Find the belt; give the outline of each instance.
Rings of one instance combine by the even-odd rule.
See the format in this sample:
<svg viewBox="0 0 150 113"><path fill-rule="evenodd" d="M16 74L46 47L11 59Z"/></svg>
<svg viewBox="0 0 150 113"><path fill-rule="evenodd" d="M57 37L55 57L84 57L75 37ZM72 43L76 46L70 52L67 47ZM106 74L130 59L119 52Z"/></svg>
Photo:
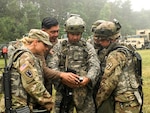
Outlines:
<svg viewBox="0 0 150 113"><path fill-rule="evenodd" d="M32 113L49 113L46 109L40 110L42 109L38 110L40 109L33 109Z"/></svg>

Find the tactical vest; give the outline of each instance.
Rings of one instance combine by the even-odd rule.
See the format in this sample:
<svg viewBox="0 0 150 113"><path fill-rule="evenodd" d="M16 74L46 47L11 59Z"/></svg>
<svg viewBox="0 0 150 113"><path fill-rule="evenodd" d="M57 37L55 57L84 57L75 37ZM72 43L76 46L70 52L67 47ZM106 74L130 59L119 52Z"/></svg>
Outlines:
<svg viewBox="0 0 150 113"><path fill-rule="evenodd" d="M119 75L119 82L116 89L115 90L116 95L123 93L127 91L132 91L133 93L136 89L137 92L139 85L139 84L136 77L135 68L135 64L133 55L131 54L129 50L121 48L118 48L117 50L118 52L122 52L126 55L127 59L127 61L124 67L123 68L121 75L120 77Z"/></svg>
<svg viewBox="0 0 150 113"><path fill-rule="evenodd" d="M62 71L66 71L66 68L68 68L76 71L77 74L82 74L80 73L82 70L87 72L88 68L87 59L88 61L88 51L86 46L86 42L84 40L80 40L79 42L72 44L70 44L66 41L68 40L64 40L61 44L62 44L61 47L62 45L61 55L59 56L60 58L60 62L59 66L61 70Z"/></svg>
<svg viewBox="0 0 150 113"><path fill-rule="evenodd" d="M87 44L84 40L81 39L79 42L75 43L71 43L71 44L66 41L68 40L64 40L61 44L61 53L59 57L60 59L59 67L61 70L62 71L66 71L75 73L80 76L86 76L89 69L88 70L89 66L88 61L89 60ZM73 96L73 100L78 109L82 109L87 103L85 103L85 100L88 99L92 99L92 92L91 88L92 88L91 82L89 82L86 86L78 88L71 89L72 94ZM94 105L93 101L91 100L92 105ZM61 92L63 93L64 91L62 90ZM65 95L68 95L66 92ZM67 88L67 92L69 91ZM64 95L63 97L65 97Z"/></svg>
<svg viewBox="0 0 150 113"><path fill-rule="evenodd" d="M104 69L106 65L106 61L107 57L111 51L115 51L124 53L126 55L127 59L127 61L124 67L123 68L121 75L119 78L119 82L117 86L117 87L114 92L115 92L115 95L117 95L127 91L131 91L135 92L133 91L138 90L139 84L139 83L136 76L135 69L136 64L135 61L135 57L133 55L132 51L125 47L120 45L118 47L118 45L114 43L110 43L112 44L102 53L105 53L101 55L102 52L98 52L101 54L99 54L99 58L101 62L102 73L103 71L104 73Z"/></svg>
<svg viewBox="0 0 150 113"><path fill-rule="evenodd" d="M24 55L26 51L27 52L32 55L33 60L34 59L33 63L34 61L34 65L38 70L38 75L40 78L40 80L44 81L43 78L42 73L44 72L39 70L41 70L42 62L43 61L38 60L31 52L26 49L25 50L23 49L17 49L12 55L8 63L9 64L11 64L13 61L13 64L10 71L12 72L10 72L11 76L10 74L11 78L11 86L12 102L12 106L20 106L20 107L28 104L29 103L33 103L33 104L37 102L32 98L31 97L29 98L28 97L27 93L23 87L21 79L21 75L18 70L19 69L17 69L20 65L18 61L20 59L19 55L20 57L24 52ZM20 105L17 105L19 104L14 102L19 102ZM30 99L31 100L27 100L29 99ZM15 62L14 60L15 58Z"/></svg>
<svg viewBox="0 0 150 113"><path fill-rule="evenodd" d="M19 41L15 41L9 42L8 49L8 58L12 55L15 50L20 48L22 46L22 42L18 40Z"/></svg>

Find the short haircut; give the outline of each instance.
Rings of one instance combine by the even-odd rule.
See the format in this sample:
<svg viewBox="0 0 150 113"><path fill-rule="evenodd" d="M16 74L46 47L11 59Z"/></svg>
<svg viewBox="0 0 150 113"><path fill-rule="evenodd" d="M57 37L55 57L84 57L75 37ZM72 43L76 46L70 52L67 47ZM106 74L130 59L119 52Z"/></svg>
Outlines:
<svg viewBox="0 0 150 113"><path fill-rule="evenodd" d="M50 29L51 27L56 26L59 24L57 20L54 18L50 17L46 17L42 20L42 24L41 27L46 29Z"/></svg>

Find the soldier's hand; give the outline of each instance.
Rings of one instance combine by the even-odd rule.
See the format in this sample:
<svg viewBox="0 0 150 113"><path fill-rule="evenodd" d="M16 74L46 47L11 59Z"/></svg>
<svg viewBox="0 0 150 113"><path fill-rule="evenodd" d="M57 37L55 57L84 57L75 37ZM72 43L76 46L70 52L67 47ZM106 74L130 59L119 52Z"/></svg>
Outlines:
<svg viewBox="0 0 150 113"><path fill-rule="evenodd" d="M80 80L79 82L79 76L73 73L67 72L69 73L64 72L63 71L60 75L62 79L63 84L64 83L68 83L65 85L70 84L74 85L79 84Z"/></svg>
<svg viewBox="0 0 150 113"><path fill-rule="evenodd" d="M79 83L79 87L86 86L90 81L90 79L86 77L83 77L83 80Z"/></svg>
<svg viewBox="0 0 150 113"><path fill-rule="evenodd" d="M50 103L46 103L46 104L42 106L45 108L49 111L51 111L53 109L54 105L54 103L52 102L48 102Z"/></svg>
<svg viewBox="0 0 150 113"><path fill-rule="evenodd" d="M62 83L71 88L77 88L78 86L78 84L74 84L64 80L62 80Z"/></svg>
<svg viewBox="0 0 150 113"><path fill-rule="evenodd" d="M47 97L46 95L46 98L43 94L43 97L39 98L40 101L39 102L42 106L43 107L47 109L48 111L52 110L53 106L54 106L54 102L53 101L52 96Z"/></svg>

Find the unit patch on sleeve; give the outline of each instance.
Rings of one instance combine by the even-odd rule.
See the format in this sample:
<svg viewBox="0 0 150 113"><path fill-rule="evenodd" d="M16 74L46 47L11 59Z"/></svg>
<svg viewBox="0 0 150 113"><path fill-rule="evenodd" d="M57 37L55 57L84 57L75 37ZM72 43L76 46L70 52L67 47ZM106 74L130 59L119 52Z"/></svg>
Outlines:
<svg viewBox="0 0 150 113"><path fill-rule="evenodd" d="M106 69L109 70L113 65L111 62L106 65Z"/></svg>
<svg viewBox="0 0 150 113"><path fill-rule="evenodd" d="M32 75L31 69L30 71L29 69L25 71L25 74L29 77L30 77L31 79Z"/></svg>
<svg viewBox="0 0 150 113"><path fill-rule="evenodd" d="M30 78L33 76L32 68L30 64L29 63L25 63L21 65L19 69L20 69L21 73Z"/></svg>

